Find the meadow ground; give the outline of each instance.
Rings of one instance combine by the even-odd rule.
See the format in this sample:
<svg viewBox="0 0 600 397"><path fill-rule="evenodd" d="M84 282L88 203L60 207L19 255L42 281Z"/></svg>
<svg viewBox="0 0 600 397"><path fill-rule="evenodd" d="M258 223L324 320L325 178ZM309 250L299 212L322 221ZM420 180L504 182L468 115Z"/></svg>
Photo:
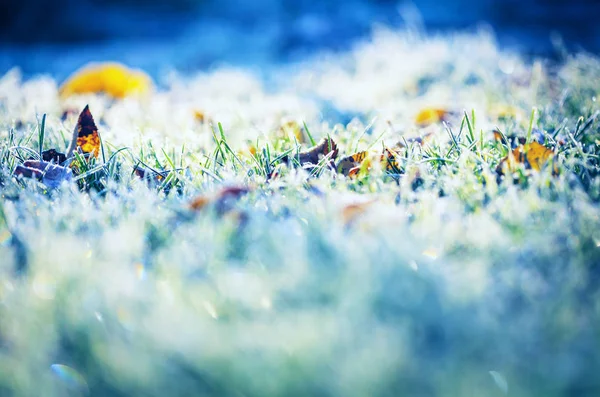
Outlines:
<svg viewBox="0 0 600 397"><path fill-rule="evenodd" d="M189 396L593 396L600 392L600 207L600 127L597 97L600 93L600 59L586 54L565 55L561 61L527 60L497 49L490 34L431 37L383 30L348 53L327 55L272 71L266 80L244 69L224 68L193 76L170 76L163 87L146 96L114 100L98 93L59 99L57 81L43 76L23 81L16 70L0 78L0 396ZM17 167L49 148L65 151L79 112L88 104L104 144L99 158L81 161L74 178L55 187L36 179L13 176ZM516 147L523 151L535 142L552 150L543 160L508 158L501 176L497 167ZM311 167L298 155L323 138L338 145L338 153L325 151ZM368 158L348 177L328 164L363 150ZM384 147L394 149L395 165L378 161ZM144 179L135 174L136 165L149 170Z"/></svg>

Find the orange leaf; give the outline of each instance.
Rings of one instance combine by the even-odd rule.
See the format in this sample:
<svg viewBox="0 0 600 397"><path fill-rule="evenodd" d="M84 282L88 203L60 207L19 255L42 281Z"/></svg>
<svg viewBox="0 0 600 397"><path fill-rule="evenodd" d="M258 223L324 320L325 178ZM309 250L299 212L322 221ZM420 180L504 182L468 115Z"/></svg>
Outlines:
<svg viewBox="0 0 600 397"><path fill-rule="evenodd" d="M538 171L553 157L554 152L540 143L534 141L528 144L518 146L506 157L500 162L496 170L501 176L507 170L510 172L514 172L519 164L525 165L525 167ZM555 165L554 172L559 171Z"/></svg>
<svg viewBox="0 0 600 397"><path fill-rule="evenodd" d="M138 70L130 69L120 63L112 63L97 64L93 63L85 66L74 73L60 86L59 93L62 98L65 98L75 94L94 93L104 93L115 98L123 98L131 95L144 94L152 90L153 85L152 81L148 75L142 71Z"/></svg>
<svg viewBox="0 0 600 397"><path fill-rule="evenodd" d="M524 145L527 160L531 167L536 170L539 171L554 154L552 150L549 149L537 142L532 142L528 145Z"/></svg>
<svg viewBox="0 0 600 397"><path fill-rule="evenodd" d="M393 150L388 148L384 148L382 155L380 157L380 161L383 163L386 170L391 173L398 174L402 173L402 170L398 162L397 157L397 153Z"/></svg>
<svg viewBox="0 0 600 397"><path fill-rule="evenodd" d="M87 105L80 114L74 130L72 140L66 156L70 157L75 149L80 148L82 153L86 154L90 153L97 158L100 152L100 139L98 131L91 113Z"/></svg>

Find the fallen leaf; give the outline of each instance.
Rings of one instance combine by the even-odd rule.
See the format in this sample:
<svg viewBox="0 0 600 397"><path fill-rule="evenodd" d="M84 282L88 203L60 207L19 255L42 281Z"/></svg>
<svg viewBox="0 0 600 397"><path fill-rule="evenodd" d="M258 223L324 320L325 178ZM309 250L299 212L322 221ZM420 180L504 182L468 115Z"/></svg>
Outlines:
<svg viewBox="0 0 600 397"><path fill-rule="evenodd" d="M347 176L355 169L358 169L361 164L365 159L367 155L367 151L362 151L352 155L341 158L336 165L337 172ZM357 170L351 173L354 175L359 171Z"/></svg>
<svg viewBox="0 0 600 397"><path fill-rule="evenodd" d="M402 173L402 169L399 164L396 151L392 149L388 148L384 148L382 153L380 157L380 160L383 164L385 170L390 173L397 174Z"/></svg>
<svg viewBox="0 0 600 397"><path fill-rule="evenodd" d="M334 165L334 161L338 154L338 149L336 143L330 138L323 138L318 145L312 147L305 151L299 153L297 159L301 166L304 166L309 164L313 165L317 165L324 157L329 156L329 162L332 167Z"/></svg>
<svg viewBox="0 0 600 397"><path fill-rule="evenodd" d="M23 164L17 166L14 172L15 176L21 176L40 180L43 184L50 188L57 188L64 181L68 181L72 180L73 176L72 170L69 168L54 164L49 162L37 160L26 160Z"/></svg>
<svg viewBox="0 0 600 397"><path fill-rule="evenodd" d="M87 104L79 116L79 117L73 133L71 143L67 152L66 157L69 158L77 148L80 148L82 153L86 154L90 154L97 158L100 152L100 139L98 131L91 113Z"/></svg>
<svg viewBox="0 0 600 397"><path fill-rule="evenodd" d="M49 162L52 162L57 164L61 164L66 161L67 158L65 154L57 151L54 149L48 149L50 150L43 151L42 154L42 160Z"/></svg>
<svg viewBox="0 0 600 397"><path fill-rule="evenodd" d="M134 174L140 178L140 179L147 180L156 184L162 183L171 171L157 171L146 168L136 165L134 168Z"/></svg>
<svg viewBox="0 0 600 397"><path fill-rule="evenodd" d="M425 108L418 113L415 117L415 122L418 126L423 127L446 120L446 119L449 114L449 112L444 109L438 108Z"/></svg>
<svg viewBox="0 0 600 397"><path fill-rule="evenodd" d="M355 176L362 170L369 170L371 166L371 159L366 151L362 151L349 156L344 157L337 163L336 168L337 171L347 176ZM399 174L403 172L402 168L400 166L397 158L398 154L394 149L388 148L384 148L383 151L379 157L379 160L386 171L395 174Z"/></svg>
<svg viewBox="0 0 600 397"><path fill-rule="evenodd" d="M524 150L526 157L527 161L534 170L539 171L547 162L554 154L552 150L549 149L537 142L532 142L529 144L524 146Z"/></svg>
<svg viewBox="0 0 600 397"><path fill-rule="evenodd" d="M78 70L69 77L62 85L59 90L60 97L65 98L75 94L94 93L104 93L115 98L122 98L133 95L145 94L152 90L153 84L149 76L141 70L137 70L131 69L119 63L110 62L108 63L95 63L89 64Z"/></svg>
<svg viewBox="0 0 600 397"><path fill-rule="evenodd" d="M534 141L529 144L521 145L518 146L511 151L508 156L501 160L496 169L497 174L503 175L507 172L514 172L519 164L523 164L527 169L531 169L538 171L554 156L554 152L540 143ZM555 165L554 172L559 171Z"/></svg>

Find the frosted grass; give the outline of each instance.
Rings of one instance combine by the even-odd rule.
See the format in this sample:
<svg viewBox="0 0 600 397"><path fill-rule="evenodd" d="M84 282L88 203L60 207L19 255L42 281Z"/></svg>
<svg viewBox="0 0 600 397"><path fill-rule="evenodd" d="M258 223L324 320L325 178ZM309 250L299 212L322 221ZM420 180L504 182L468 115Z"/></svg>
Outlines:
<svg viewBox="0 0 600 397"><path fill-rule="evenodd" d="M561 155L561 173L553 178L550 168L529 177L526 184L497 183L494 167L505 154L491 142L491 127L524 134L532 107L538 108L535 128L576 130L577 119L597 112L599 61L583 54L557 65L525 60L497 49L490 34L425 38L410 33L382 31L349 53L323 57L274 71L272 86L243 70L223 69L189 78L173 76L167 86L146 99L115 102L94 94L59 103L56 82L46 76L22 82L15 70L0 79L0 145L7 154L10 131L36 149L37 118L47 112L46 146L65 147L77 115L59 120L64 108L90 105L109 155L122 147L130 148L117 156L121 169L106 180L104 191L81 192L74 184L50 192L33 181L17 181L9 176L18 157L2 155L0 245L0 395L63 395L378 396L539 395L594 395L598 390L599 339L598 268L600 261L600 186L597 175L598 144L574 146ZM218 180L202 171L216 147L210 124L199 124L192 116L196 109L222 124L229 146L242 153L251 141L274 152L296 145L277 138L279 123L288 119L305 121L316 138L330 135L347 155L354 148L379 150L382 144L431 131L431 155L412 145L406 160L406 173L397 183L377 169L364 179L350 180L325 170L319 178L310 178L307 171L281 168L281 177L267 183L255 163L242 155L243 167L232 160L220 165L209 162ZM453 152L444 163L431 158L447 154L453 143L441 124L420 129L414 125L414 113L426 106L444 106L458 113L449 122L456 135L463 112L475 110L475 148ZM184 170L180 192L160 193L129 174L141 152L166 164L163 148ZM235 204L233 211L221 216L211 207L192 215L186 208L191 198L235 183L254 187ZM343 215L344 205L375 200L349 224ZM594 120L584 136L597 142L600 126ZM507 117L497 109L513 105L517 110ZM357 115L350 123L340 124L336 116Z"/></svg>

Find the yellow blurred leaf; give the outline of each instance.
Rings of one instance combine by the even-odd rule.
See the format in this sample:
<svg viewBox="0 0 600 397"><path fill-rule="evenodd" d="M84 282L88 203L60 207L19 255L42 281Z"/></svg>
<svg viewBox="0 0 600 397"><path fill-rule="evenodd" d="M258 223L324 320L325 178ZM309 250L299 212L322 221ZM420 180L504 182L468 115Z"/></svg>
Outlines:
<svg viewBox="0 0 600 397"><path fill-rule="evenodd" d="M194 118L194 119L200 123L204 123L207 119L205 112L204 112L200 110L196 110L193 112Z"/></svg>
<svg viewBox="0 0 600 397"><path fill-rule="evenodd" d="M444 109L438 108L425 108L418 113L415 117L415 122L418 126L423 127L442 121L448 116L448 112Z"/></svg>
<svg viewBox="0 0 600 397"><path fill-rule="evenodd" d="M282 137L291 138L295 138L298 143L306 143L305 136L303 131L303 127L296 121L292 120L288 120L281 123L278 131L278 135Z"/></svg>
<svg viewBox="0 0 600 397"><path fill-rule="evenodd" d="M354 222L357 218L366 212L369 208L377 200L373 199L372 200L356 203L352 203L347 205L342 208L342 218L345 224L347 225Z"/></svg>
<svg viewBox="0 0 600 397"><path fill-rule="evenodd" d="M525 119L525 112L519 108L515 106L503 104L498 104L493 106L490 110L491 115L495 117L500 120L508 120L513 119L518 121Z"/></svg>
<svg viewBox="0 0 600 397"><path fill-rule="evenodd" d="M60 96L64 98L77 94L92 93L104 93L115 98L123 98L132 95L138 95L145 94L151 91L153 86L152 80L147 74L140 70L130 69L120 63L96 63L88 64L71 75L62 85L59 90Z"/></svg>

